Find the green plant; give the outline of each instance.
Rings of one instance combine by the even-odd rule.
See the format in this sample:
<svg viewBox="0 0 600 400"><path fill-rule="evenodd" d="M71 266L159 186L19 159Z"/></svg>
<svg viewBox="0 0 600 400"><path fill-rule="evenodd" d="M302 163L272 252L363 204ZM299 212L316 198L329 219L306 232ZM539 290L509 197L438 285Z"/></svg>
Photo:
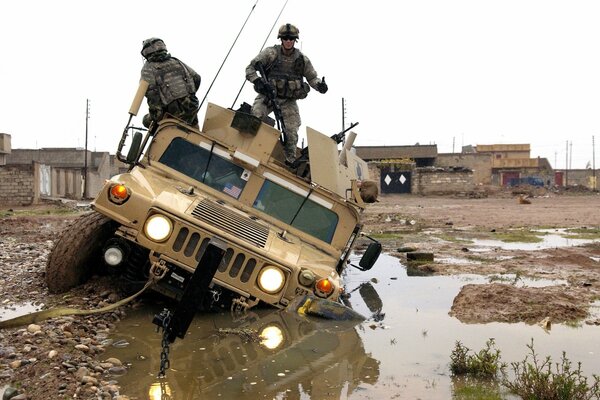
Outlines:
<svg viewBox="0 0 600 400"><path fill-rule="evenodd" d="M459 341L457 341L450 357L451 359L450 368L453 375L462 375L466 374L481 378L495 378L499 372L505 368L505 364L500 362L500 351L495 348L495 341L491 337L486 343L486 347L474 354L470 354L470 349L465 346Z"/></svg>
<svg viewBox="0 0 600 400"><path fill-rule="evenodd" d="M523 361L510 363L515 375L514 381L510 381L505 371L503 371L503 383L510 391L526 400L577 400L600 399L600 377L593 375L593 383L589 386L587 377L583 376L580 362L575 369L563 351L560 363L553 364L549 355L542 362L535 351L532 338L531 344L527 345L531 353Z"/></svg>

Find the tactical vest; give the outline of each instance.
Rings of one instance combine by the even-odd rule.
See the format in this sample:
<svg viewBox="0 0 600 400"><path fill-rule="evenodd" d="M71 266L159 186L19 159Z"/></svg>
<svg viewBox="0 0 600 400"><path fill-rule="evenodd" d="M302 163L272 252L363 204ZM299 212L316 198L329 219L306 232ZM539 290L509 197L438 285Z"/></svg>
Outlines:
<svg viewBox="0 0 600 400"><path fill-rule="evenodd" d="M150 71L154 76L156 85L159 93L161 103L166 106L173 101L196 93L197 89L194 82L193 78L184 64L176 58L172 57L163 62L157 62L149 63Z"/></svg>
<svg viewBox="0 0 600 400"><path fill-rule="evenodd" d="M273 62L266 72L270 82L276 90L276 95L281 98L302 99L306 98L310 90L310 86L304 80L304 73L305 65L304 58L300 51L296 49L289 57L283 54L280 45L276 45L277 51L277 57Z"/></svg>

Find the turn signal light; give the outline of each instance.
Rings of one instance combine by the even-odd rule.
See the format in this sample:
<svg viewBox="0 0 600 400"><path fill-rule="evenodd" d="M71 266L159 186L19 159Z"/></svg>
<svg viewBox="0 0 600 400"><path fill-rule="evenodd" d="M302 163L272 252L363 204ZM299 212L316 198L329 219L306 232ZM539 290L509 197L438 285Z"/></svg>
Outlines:
<svg viewBox="0 0 600 400"><path fill-rule="evenodd" d="M326 278L325 278L318 280L315 285L316 293L318 296L322 297L326 297L330 295L333 291L334 286L330 280Z"/></svg>
<svg viewBox="0 0 600 400"><path fill-rule="evenodd" d="M115 184L110 187L109 192L109 197L112 202L116 204L122 204L130 198L130 193L126 186L121 184Z"/></svg>

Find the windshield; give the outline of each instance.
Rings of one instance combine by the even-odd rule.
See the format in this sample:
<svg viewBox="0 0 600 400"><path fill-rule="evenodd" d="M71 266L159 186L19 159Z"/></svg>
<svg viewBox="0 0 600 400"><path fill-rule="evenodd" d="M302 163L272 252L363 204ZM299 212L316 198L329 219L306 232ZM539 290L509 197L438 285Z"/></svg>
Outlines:
<svg viewBox="0 0 600 400"><path fill-rule="evenodd" d="M237 199L244 188L250 173L243 168L216 154L209 149L204 148L189 142L182 138L175 138L170 144L159 160L159 162L215 189Z"/></svg>
<svg viewBox="0 0 600 400"><path fill-rule="evenodd" d="M300 195L269 180L265 181L254 203L253 207L298 229L328 243L332 240L338 221L337 214L321 205L314 202Z"/></svg>

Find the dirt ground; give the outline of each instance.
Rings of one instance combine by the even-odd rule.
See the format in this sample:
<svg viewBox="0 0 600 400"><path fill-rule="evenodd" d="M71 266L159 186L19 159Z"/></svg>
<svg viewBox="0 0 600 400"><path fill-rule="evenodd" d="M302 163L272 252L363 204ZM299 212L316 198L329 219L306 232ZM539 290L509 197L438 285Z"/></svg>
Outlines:
<svg viewBox="0 0 600 400"><path fill-rule="evenodd" d="M454 301L450 314L465 323L500 322L515 322L538 323L546 319L552 322L584 322L590 324L600 324L599 317L588 313L590 305L600 297L600 195L591 193L562 195L553 193L527 199L530 204L523 204L517 195L507 193L496 196L476 199L449 197L428 197L393 195L381 196L379 202L369 207L365 214L365 228L381 240L386 251L395 255L408 265L415 274L455 274L468 273L494 276L487 285L465 285ZM478 251L477 240L518 240L518 236L530 237L532 229L544 229L551 233L566 228L575 230L571 237L584 238L597 241L588 245L524 250L506 249L502 246L493 246L486 252ZM433 254L434 261L414 264L406 261L407 250ZM557 282L543 287L527 287L518 283L523 278L551 280Z"/></svg>
<svg viewBox="0 0 600 400"><path fill-rule="evenodd" d="M409 266L412 274L458 274L467 273L496 276L489 284L465 284L448 312L463 322L472 323L496 321L538 323L545 319L557 323L569 321L600 324L598 317L588 313L590 304L600 298L600 242L574 247L556 247L538 250L508 250L499 245L486 252L479 251L475 240L495 239L536 228L556 229L579 228L577 236L600 240L600 195L587 193L563 195L551 193L529 199L530 204L520 204L517 197L509 192L485 198L423 197L408 195L380 195L380 201L369 206L364 215L365 231L383 242L384 249ZM110 332L133 304L107 314L58 318L26 327L0 330L0 394L5 387L17 388L19 395L14 399L66 398L95 399L128 399L111 380L111 374L119 374L123 367L119 360L103 358L103 354ZM79 308L97 308L120 299L122 295L109 278L96 278L64 295L50 295L45 285L45 265L47 257L57 236L77 214L73 212L47 214L43 206L36 209L12 210L0 209L0 305L5 311L17 308L25 302L49 307L63 305ZM433 253L434 260L415 264L405 261L409 250L413 253ZM520 284L521 278L550 279L550 286L532 287Z"/></svg>

